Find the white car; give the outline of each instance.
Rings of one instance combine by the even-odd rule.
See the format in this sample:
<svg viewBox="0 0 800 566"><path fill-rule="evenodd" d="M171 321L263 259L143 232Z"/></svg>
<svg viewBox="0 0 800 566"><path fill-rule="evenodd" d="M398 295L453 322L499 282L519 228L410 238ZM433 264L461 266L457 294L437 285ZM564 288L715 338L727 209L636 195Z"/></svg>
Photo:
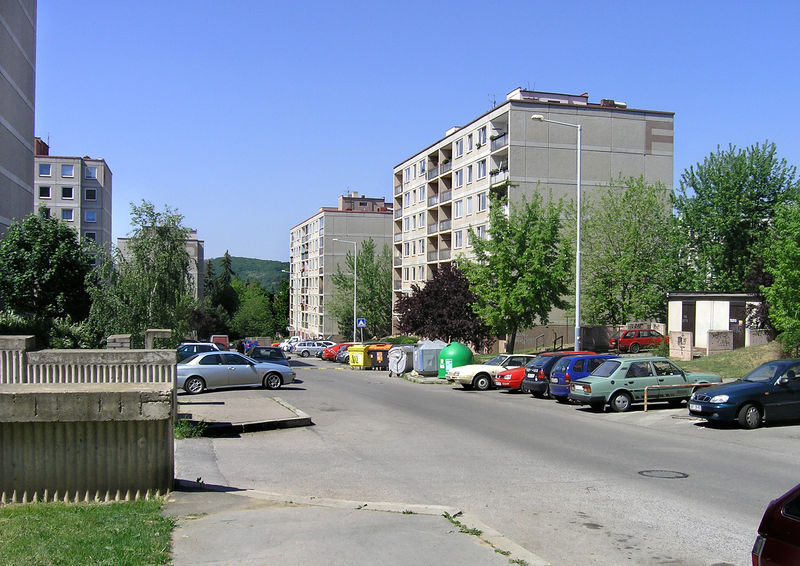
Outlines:
<svg viewBox="0 0 800 566"><path fill-rule="evenodd" d="M472 364L453 368L446 373L446 378L448 382L461 384L464 389L475 389L483 391L493 387L494 379L499 372L523 366L535 359L536 355L501 354L483 364Z"/></svg>

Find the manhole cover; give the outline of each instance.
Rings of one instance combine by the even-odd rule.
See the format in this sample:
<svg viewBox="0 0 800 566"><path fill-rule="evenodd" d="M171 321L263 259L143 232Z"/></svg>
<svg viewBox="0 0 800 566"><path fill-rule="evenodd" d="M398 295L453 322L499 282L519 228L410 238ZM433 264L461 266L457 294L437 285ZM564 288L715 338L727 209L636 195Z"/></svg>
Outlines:
<svg viewBox="0 0 800 566"><path fill-rule="evenodd" d="M642 476L661 479L684 479L689 477L689 475L685 473L676 471L666 470L646 470L638 472Z"/></svg>

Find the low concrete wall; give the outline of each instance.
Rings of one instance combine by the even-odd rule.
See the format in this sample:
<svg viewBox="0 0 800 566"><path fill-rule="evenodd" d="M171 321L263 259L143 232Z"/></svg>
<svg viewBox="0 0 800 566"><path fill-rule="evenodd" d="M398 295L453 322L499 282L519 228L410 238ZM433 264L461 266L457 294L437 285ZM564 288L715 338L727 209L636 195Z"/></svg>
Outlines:
<svg viewBox="0 0 800 566"><path fill-rule="evenodd" d="M669 343L670 357L676 359L687 361L691 361L693 358L693 351L694 337L692 332L687 332L673 331L669 333Z"/></svg>
<svg viewBox="0 0 800 566"><path fill-rule="evenodd" d="M0 503L22 503L34 501L111 501L144 498L165 494L171 489L174 471L173 423L175 393L173 384L116 384L0 385Z"/></svg>
<svg viewBox="0 0 800 566"><path fill-rule="evenodd" d="M31 335L29 336L0 336L0 383L15 383L24 381L26 375L27 369L25 352L31 349L35 346L35 337Z"/></svg>
<svg viewBox="0 0 800 566"><path fill-rule="evenodd" d="M746 347L763 345L769 343L772 339L772 332L768 330L758 329L745 329L745 345Z"/></svg>
<svg viewBox="0 0 800 566"><path fill-rule="evenodd" d="M733 350L733 331L727 330L709 330L707 340L707 354L729 351Z"/></svg>

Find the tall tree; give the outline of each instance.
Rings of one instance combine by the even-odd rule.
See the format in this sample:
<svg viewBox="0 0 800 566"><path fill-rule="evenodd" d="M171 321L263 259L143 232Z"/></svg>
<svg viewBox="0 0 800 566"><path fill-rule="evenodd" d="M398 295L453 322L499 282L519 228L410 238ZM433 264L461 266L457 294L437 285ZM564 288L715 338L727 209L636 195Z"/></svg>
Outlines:
<svg viewBox="0 0 800 566"><path fill-rule="evenodd" d="M93 256L88 244L81 242L75 230L58 220L47 216L41 208L38 213L32 213L21 222L14 221L5 236L0 242L0 305L21 316L31 318L46 318L70 316L73 321L82 321L89 314L90 298L85 287L85 278L92 268Z"/></svg>
<svg viewBox="0 0 800 566"><path fill-rule="evenodd" d="M686 236L690 254L688 267L696 274L696 285L704 290L723 292L739 292L745 289L747 275L761 257L768 242L774 222L776 207L782 202L796 198L798 186L795 167L788 165L785 159L778 159L775 143L764 142L742 150L732 145L725 151L719 148L701 163L691 167L682 174L675 205L680 225Z"/></svg>
<svg viewBox="0 0 800 566"><path fill-rule="evenodd" d="M368 336L384 336L391 333L391 278L392 262L390 248L385 245L380 253L376 253L375 244L372 238L361 242L361 247L357 255L356 272L357 282L356 296L357 317L366 319L366 327L363 332ZM334 298L330 310L338 325L340 334L347 336L352 333L353 313L353 277L354 259L353 254L348 251L345 260L345 271L338 265L332 276L334 288Z"/></svg>
<svg viewBox="0 0 800 566"><path fill-rule="evenodd" d="M770 286L761 286L769 307L769 321L779 333L778 338L787 349L797 349L800 345L800 269L800 203L794 202L780 207L776 220L775 239L766 251L766 272L774 278Z"/></svg>
<svg viewBox="0 0 800 566"><path fill-rule="evenodd" d="M239 337L272 335L275 324L272 309L272 297L261 285L258 281L250 281L244 287L239 300L239 306L231 321L230 326L235 335Z"/></svg>
<svg viewBox="0 0 800 566"><path fill-rule="evenodd" d="M471 291L469 282L461 270L451 265L442 265L437 272L423 287L412 285L412 292L400 298L396 303L395 308L399 318L399 326L401 331L432 339L439 339L447 342L456 341L471 343L477 350L491 342L491 333L489 327L479 318L472 306L478 302L478 297Z"/></svg>
<svg viewBox="0 0 800 566"><path fill-rule="evenodd" d="M158 212L151 203L143 200L140 206L131 205L131 221L133 229L125 249L108 259L95 273L90 291L93 301L90 317L91 326L102 336L119 333L131 333L133 345L143 346L144 331L149 328L172 328L174 340L180 339L188 329L189 312L194 305L189 270L191 260L184 246L188 231L182 224L183 216L168 207Z"/></svg>
<svg viewBox="0 0 800 566"><path fill-rule="evenodd" d="M520 203L507 206L507 197L492 192L489 219L488 239L481 238L471 228L469 233L475 256L475 261L460 259L458 265L464 272L478 298L475 309L496 335L508 335L508 351L513 353L517 332L528 328L537 323L548 324L550 312L555 308L566 308L564 297L570 287L572 254L570 246L562 234L562 205L544 201L535 191L529 201L523 197Z"/></svg>
<svg viewBox="0 0 800 566"><path fill-rule="evenodd" d="M666 315L666 292L682 289L677 226L672 211L671 192L662 183L648 184L641 177L616 180L607 189L595 191L586 199L582 216L582 323L603 325L622 325L634 320L664 320Z"/></svg>
<svg viewBox="0 0 800 566"><path fill-rule="evenodd" d="M274 317L274 325L272 332L272 336L282 336L286 333L289 323L289 295L290 287L289 280L285 278L280 282L278 290L274 293L273 298L272 310Z"/></svg>

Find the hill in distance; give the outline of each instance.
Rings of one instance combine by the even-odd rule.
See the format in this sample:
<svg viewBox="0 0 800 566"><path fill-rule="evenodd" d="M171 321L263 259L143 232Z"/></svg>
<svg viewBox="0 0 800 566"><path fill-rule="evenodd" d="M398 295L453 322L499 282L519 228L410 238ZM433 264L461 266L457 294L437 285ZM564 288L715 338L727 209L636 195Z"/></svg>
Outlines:
<svg viewBox="0 0 800 566"><path fill-rule="evenodd" d="M289 279L289 274L282 271L283 270L289 271L289 262L284 262L273 260L264 260L260 259L231 256L232 269L236 275L244 281L251 280L258 280L264 288L271 291L277 290L281 281ZM215 274L219 275L222 271L222 257L212 258Z"/></svg>

